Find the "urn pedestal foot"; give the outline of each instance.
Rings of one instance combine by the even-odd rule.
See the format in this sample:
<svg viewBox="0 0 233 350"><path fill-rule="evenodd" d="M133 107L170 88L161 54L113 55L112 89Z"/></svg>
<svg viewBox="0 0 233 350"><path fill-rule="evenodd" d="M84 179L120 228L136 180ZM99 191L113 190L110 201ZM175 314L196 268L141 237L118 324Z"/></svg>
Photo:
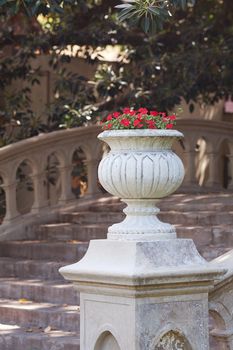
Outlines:
<svg viewBox="0 0 233 350"><path fill-rule="evenodd" d="M123 199L122 201L126 203L127 207L123 210L127 217L121 222L113 225L109 227L108 232L108 239L115 240L126 240L147 241L151 241L165 239L172 239L176 238L176 231L174 227L170 224L161 222L156 216L161 210L154 205L158 202L154 199Z"/></svg>

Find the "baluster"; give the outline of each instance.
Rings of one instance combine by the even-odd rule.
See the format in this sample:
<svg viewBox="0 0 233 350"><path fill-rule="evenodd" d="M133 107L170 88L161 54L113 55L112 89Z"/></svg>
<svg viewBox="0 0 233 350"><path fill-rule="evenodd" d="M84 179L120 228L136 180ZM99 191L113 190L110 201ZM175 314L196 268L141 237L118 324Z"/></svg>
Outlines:
<svg viewBox="0 0 233 350"><path fill-rule="evenodd" d="M181 189L184 190L193 191L191 190L196 189L200 190L200 187L197 180L196 175L196 166L195 162L196 152L195 150L188 150L184 152L185 175Z"/></svg>
<svg viewBox="0 0 233 350"><path fill-rule="evenodd" d="M34 201L31 212L35 213L39 212L42 208L44 208L48 206L48 200L46 190L46 179L45 172L43 171L39 172L36 172L32 174L33 183L34 187Z"/></svg>
<svg viewBox="0 0 233 350"><path fill-rule="evenodd" d="M229 162L229 166L228 168L229 172L228 177L229 181L227 189L229 190L233 190L233 154L228 154L227 157L228 155Z"/></svg>
<svg viewBox="0 0 233 350"><path fill-rule="evenodd" d="M2 185L1 187L4 189L5 193L6 209L6 213L3 223L6 223L11 221L20 215L17 209L16 195L17 183L16 181L8 183Z"/></svg>
<svg viewBox="0 0 233 350"><path fill-rule="evenodd" d="M209 175L208 179L206 183L206 187L208 187L212 189L213 190L222 190L222 187L220 177L219 159L219 155L217 152L211 151L207 153L207 154L209 158Z"/></svg>
<svg viewBox="0 0 233 350"><path fill-rule="evenodd" d="M86 161L88 174L88 189L87 194L91 196L96 194L100 193L100 189L98 185L98 165L100 161L99 159L91 159Z"/></svg>
<svg viewBox="0 0 233 350"><path fill-rule="evenodd" d="M72 165L68 164L64 165L63 167L63 165L58 167L60 172L61 182L61 195L59 199L59 203L62 203L75 199L75 197L73 193L72 194L71 183L71 177Z"/></svg>

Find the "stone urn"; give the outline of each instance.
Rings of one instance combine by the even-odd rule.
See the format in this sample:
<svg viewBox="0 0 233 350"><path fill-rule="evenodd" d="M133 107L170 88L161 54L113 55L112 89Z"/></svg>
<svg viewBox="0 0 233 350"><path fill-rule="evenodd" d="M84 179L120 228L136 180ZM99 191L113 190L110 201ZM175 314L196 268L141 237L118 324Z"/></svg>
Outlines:
<svg viewBox="0 0 233 350"><path fill-rule="evenodd" d="M171 194L181 185L184 175L184 168L180 159L172 150L172 145L175 140L183 137L183 134L175 130L133 129L129 130L112 130L103 132L97 137L101 140L107 143L110 147L110 152L101 160L98 171L99 179L102 185L107 191L113 195L121 198L128 206L123 210L127 217L121 222L110 226L108 230L108 239L115 240L156 240L177 238L175 229L172 225L160 221L157 217L159 210L156 206L158 200Z"/></svg>

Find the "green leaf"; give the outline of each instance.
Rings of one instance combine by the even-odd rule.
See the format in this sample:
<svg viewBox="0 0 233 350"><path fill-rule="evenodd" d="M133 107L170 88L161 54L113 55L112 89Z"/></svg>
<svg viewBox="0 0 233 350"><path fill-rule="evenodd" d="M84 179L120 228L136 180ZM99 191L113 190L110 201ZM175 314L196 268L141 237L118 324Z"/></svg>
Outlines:
<svg viewBox="0 0 233 350"><path fill-rule="evenodd" d="M183 10L185 10L187 5L187 0L180 0L180 5Z"/></svg>
<svg viewBox="0 0 233 350"><path fill-rule="evenodd" d="M119 15L119 20L121 21L125 21L123 20L128 19L132 17L133 15L134 17L134 12L132 10L134 9L130 8L128 8L123 10L122 10Z"/></svg>
<svg viewBox="0 0 233 350"><path fill-rule="evenodd" d="M148 8L149 12L150 12L155 15L157 16L160 15L160 11L157 7L153 6L149 6Z"/></svg>
<svg viewBox="0 0 233 350"><path fill-rule="evenodd" d="M130 8L134 5L128 4L119 4L121 5L116 5L115 8Z"/></svg>
<svg viewBox="0 0 233 350"><path fill-rule="evenodd" d="M150 21L148 17L144 17L144 19L142 21L142 25L144 29L145 32L148 33L150 26Z"/></svg>
<svg viewBox="0 0 233 350"><path fill-rule="evenodd" d="M33 5L31 9L31 13L33 16L37 13L39 6L40 8L41 3L41 2L42 1L39 0L35 1L34 7Z"/></svg>

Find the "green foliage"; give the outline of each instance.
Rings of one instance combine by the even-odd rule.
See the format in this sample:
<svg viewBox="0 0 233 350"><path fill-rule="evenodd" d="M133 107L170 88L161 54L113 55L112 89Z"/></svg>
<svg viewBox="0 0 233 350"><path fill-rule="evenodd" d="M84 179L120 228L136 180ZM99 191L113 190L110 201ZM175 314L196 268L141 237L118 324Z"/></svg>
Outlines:
<svg viewBox="0 0 233 350"><path fill-rule="evenodd" d="M50 130L61 128L69 128L81 126L88 123L92 119L92 115L95 109L94 106L96 99L93 93L93 89L89 84L87 78L74 73L68 71L64 68L59 70L54 92L55 96L55 101L50 105L49 114L48 125Z"/></svg>
<svg viewBox="0 0 233 350"><path fill-rule="evenodd" d="M115 7L121 9L119 17L120 21L129 21L133 24L140 24L143 30L147 33L155 33L155 32L163 29L163 25L172 15L175 9L181 7L184 11L188 5L194 5L195 0L121 0L125 3Z"/></svg>
<svg viewBox="0 0 233 350"><path fill-rule="evenodd" d="M157 7L158 1L126 1L120 5L131 5L123 18L120 11L120 20L115 6L119 5L119 0L79 0L77 1L56 2L60 9L52 8L50 2L40 1L35 13L31 11L34 1L20 2L17 15L12 15L16 1L0 2L0 141L1 145L23 138L65 127L76 127L89 124L99 115L106 115L111 111L128 105L137 108L146 105L149 110L173 110L175 105L179 105L183 97L193 111L194 102L214 103L220 99L233 95L233 83L232 79L233 65L233 0L198 0L193 7L193 1L170 0L165 7L164 0L158 10L166 11L165 21L161 25ZM31 109L31 90L33 86L42 82L43 72L37 61L40 56L46 57L49 62L51 74L56 78L53 94L48 106L44 106L43 117ZM88 78L82 75L82 71L74 72L74 61L81 56L83 61L89 65L91 73ZM105 59L103 51L107 46L118 52L112 62ZM27 13L44 14L39 24L35 17L29 17ZM147 15L150 20L149 27L142 21ZM147 32L140 30L138 24L143 25ZM167 22L168 8L172 15ZM66 52L68 47L72 52L72 56ZM152 30L152 18L154 25L156 30ZM19 81L22 88L18 89ZM120 7L122 11L128 8Z"/></svg>
<svg viewBox="0 0 233 350"><path fill-rule="evenodd" d="M68 4L74 4L77 2L73 0L63 0L65 1L59 0L0 0L0 6L2 7L2 11L8 10L7 11L12 15L16 15L19 11L24 10L26 11L28 15L33 16L40 14L46 15L50 13L60 13L62 12L64 7Z"/></svg>

